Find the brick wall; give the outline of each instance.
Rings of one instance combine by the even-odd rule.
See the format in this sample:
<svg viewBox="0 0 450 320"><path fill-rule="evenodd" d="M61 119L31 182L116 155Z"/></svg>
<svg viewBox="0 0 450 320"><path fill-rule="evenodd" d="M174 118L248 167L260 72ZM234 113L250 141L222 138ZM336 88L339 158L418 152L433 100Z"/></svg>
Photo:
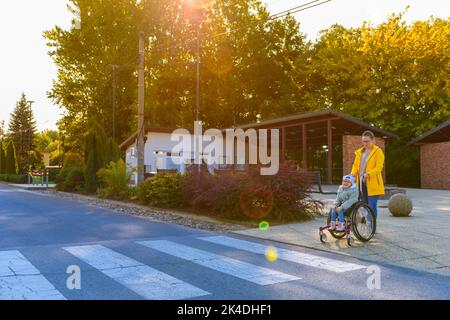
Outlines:
<svg viewBox="0 0 450 320"><path fill-rule="evenodd" d="M445 142L428 144L420 146L421 168L421 187L424 188L450 190L450 141Z"/></svg>
<svg viewBox="0 0 450 320"><path fill-rule="evenodd" d="M352 168L353 163L355 158L354 152L362 146L361 140L362 138L361 136L347 135L343 135L343 170L344 174L350 173ZM385 154L385 140L381 138L376 138L376 142L377 146L381 148ZM385 170L385 166L383 169L383 180L386 181Z"/></svg>

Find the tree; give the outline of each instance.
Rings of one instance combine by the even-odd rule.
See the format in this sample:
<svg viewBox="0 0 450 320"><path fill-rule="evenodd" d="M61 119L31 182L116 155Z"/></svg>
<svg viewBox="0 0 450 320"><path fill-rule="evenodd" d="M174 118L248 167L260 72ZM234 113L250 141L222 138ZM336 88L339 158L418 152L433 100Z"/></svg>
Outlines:
<svg viewBox="0 0 450 320"><path fill-rule="evenodd" d="M120 158L120 153L117 144L110 138L108 139L102 127L98 123L94 122L90 126L90 130L86 137L85 148L85 153L84 157L85 161L84 171L85 181L85 188L87 192L96 192L99 185L97 173L100 169L104 168L112 161L118 161Z"/></svg>
<svg viewBox="0 0 450 320"><path fill-rule="evenodd" d="M307 65L306 98L310 106L310 110L329 108L352 115L376 126L398 134L402 140L388 145L386 158L387 176L390 183L409 186L418 186L420 172L418 151L413 147L405 146L411 139L429 130L450 117L450 48L448 39L450 39L450 19L445 20L432 18L407 25L403 19L403 14L391 15L387 21L377 26L365 23L359 28L347 28L337 25L323 31L320 39L314 46L310 61Z"/></svg>
<svg viewBox="0 0 450 320"><path fill-rule="evenodd" d="M138 34L142 29L150 39L146 53L146 122L151 125L192 127L195 116L195 88L196 84L195 55L196 25L192 20L183 0L167 1L108 0L102 1L75 0L70 1L79 8L82 28L65 31L58 27L43 33L51 49L50 53L58 67L58 75L49 96L66 111L58 125L66 139L67 150L81 151L83 147L83 135L88 129L88 122L95 119L110 137L112 128L111 64L121 65L117 77L117 141L120 142L136 131L136 118L137 84L136 77ZM256 120L260 117L303 110L297 102L300 74L292 71L295 60L306 61L308 45L293 16L280 20L271 20L265 7L258 0L204 0L205 19L200 29L201 47L201 117L207 126L222 127Z"/></svg>
<svg viewBox="0 0 450 320"><path fill-rule="evenodd" d="M36 131L36 123L34 119L33 113L27 100L26 96L23 92L10 117L8 137L12 140L16 149L18 166L19 172L23 173L27 172L28 159L34 149L34 144L33 142ZM40 161L40 159L36 159L33 156L33 162L29 163L33 166L35 164L34 160Z"/></svg>
<svg viewBox="0 0 450 320"><path fill-rule="evenodd" d="M9 142L6 149L6 160L5 173L8 174L18 174L18 164L16 154L16 150L13 142L9 140Z"/></svg>
<svg viewBox="0 0 450 320"><path fill-rule="evenodd" d="M62 147L62 143L59 132L54 130L45 130L36 134L34 142L35 147L37 152L41 154L50 154L50 165L60 165L62 162L63 153Z"/></svg>
<svg viewBox="0 0 450 320"><path fill-rule="evenodd" d="M6 172L6 157L4 148L3 143L4 142L0 140L0 174L5 174Z"/></svg>

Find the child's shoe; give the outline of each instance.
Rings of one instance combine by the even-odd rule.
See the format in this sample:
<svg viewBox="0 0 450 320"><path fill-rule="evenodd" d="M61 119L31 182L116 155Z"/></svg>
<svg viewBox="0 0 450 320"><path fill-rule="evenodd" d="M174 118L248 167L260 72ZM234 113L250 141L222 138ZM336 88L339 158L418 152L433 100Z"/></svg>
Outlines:
<svg viewBox="0 0 450 320"><path fill-rule="evenodd" d="M331 221L330 228L328 229L332 231L336 230L336 221Z"/></svg>
<svg viewBox="0 0 450 320"><path fill-rule="evenodd" d="M345 231L345 224L343 222L339 222L337 227L336 230L337 231Z"/></svg>

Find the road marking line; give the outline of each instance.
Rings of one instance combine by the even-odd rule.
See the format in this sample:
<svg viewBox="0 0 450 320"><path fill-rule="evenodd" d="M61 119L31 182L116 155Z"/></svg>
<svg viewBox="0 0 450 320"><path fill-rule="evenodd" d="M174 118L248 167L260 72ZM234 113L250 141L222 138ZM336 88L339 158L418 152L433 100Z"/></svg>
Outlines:
<svg viewBox="0 0 450 320"><path fill-rule="evenodd" d="M136 242L142 245L159 251L203 266L214 270L240 278L260 285L267 285L290 281L301 279L295 276L290 275L244 262L204 251L166 240L160 240L158 241L144 241Z"/></svg>
<svg viewBox="0 0 450 320"><path fill-rule="evenodd" d="M279 259L296 263L340 273L367 268L365 266L327 258L280 248L276 248L278 260ZM200 238L201 240L229 247L235 248L241 250L258 254L265 254L267 249L267 245L257 243L238 239L224 236L216 236Z"/></svg>
<svg viewBox="0 0 450 320"><path fill-rule="evenodd" d="M18 251L4 251L0 253L0 300L65 300L65 298L22 254Z"/></svg>
<svg viewBox="0 0 450 320"><path fill-rule="evenodd" d="M100 245L90 245L84 246L66 247L63 249L97 269L107 276L118 282L146 299L157 300L177 300L191 298L208 295L209 293L185 282L150 267L142 263Z"/></svg>

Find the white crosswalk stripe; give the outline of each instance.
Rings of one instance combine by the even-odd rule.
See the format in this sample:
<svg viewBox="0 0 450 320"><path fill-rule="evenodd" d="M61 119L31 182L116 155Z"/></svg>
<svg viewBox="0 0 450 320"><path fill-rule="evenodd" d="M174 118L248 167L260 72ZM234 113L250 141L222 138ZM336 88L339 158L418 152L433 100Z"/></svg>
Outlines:
<svg viewBox="0 0 450 320"><path fill-rule="evenodd" d="M87 246L65 247L65 250L97 269L109 277L140 295L145 299L158 300L177 300L198 297L208 295L209 293L185 282L152 268L137 261L100 245L91 245Z"/></svg>
<svg viewBox="0 0 450 320"><path fill-rule="evenodd" d="M18 251L4 251L0 253L0 300L65 300L65 297L38 271L31 262L30 262Z"/></svg>
<svg viewBox="0 0 450 320"><path fill-rule="evenodd" d="M318 268L339 273L357 270L366 268L365 266L323 257L280 248L276 248L277 258L283 260ZM265 254L267 250L268 246L266 245L224 236L214 236L212 237L207 237L199 238L201 240L229 247L257 254Z"/></svg>
<svg viewBox="0 0 450 320"><path fill-rule="evenodd" d="M261 267L248 263L211 253L166 240L159 240L157 241L144 241L136 242L142 245L170 255L183 259L220 272L227 274L261 285L268 285L301 279L300 278L277 271Z"/></svg>

